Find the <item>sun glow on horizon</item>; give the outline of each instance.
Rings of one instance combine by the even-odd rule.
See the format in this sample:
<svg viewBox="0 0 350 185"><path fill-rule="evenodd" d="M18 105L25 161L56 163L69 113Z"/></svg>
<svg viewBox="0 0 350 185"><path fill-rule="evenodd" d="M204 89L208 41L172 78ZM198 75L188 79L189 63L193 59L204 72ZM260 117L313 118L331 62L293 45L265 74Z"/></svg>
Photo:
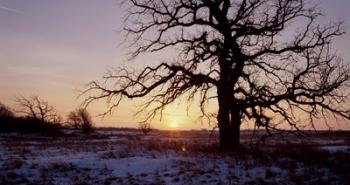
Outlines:
<svg viewBox="0 0 350 185"><path fill-rule="evenodd" d="M167 123L169 128L175 130L173 129L177 129L179 126L179 121L178 117L171 117L168 122L169 123Z"/></svg>

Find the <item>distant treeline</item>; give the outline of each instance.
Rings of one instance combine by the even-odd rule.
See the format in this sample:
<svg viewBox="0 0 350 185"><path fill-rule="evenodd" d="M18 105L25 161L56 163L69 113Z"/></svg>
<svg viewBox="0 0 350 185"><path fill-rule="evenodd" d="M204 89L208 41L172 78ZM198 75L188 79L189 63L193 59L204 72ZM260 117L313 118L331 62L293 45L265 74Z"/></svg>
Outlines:
<svg viewBox="0 0 350 185"><path fill-rule="evenodd" d="M36 96L33 96L28 98L22 97L17 98L18 110L14 110L0 102L0 133L8 133L12 132L27 133L46 133L48 134L61 133L61 129L66 128L70 128L80 130L86 133L93 132L93 124L92 119L90 115L85 108L79 108L69 113L65 120L59 115L55 108L45 101Z"/></svg>

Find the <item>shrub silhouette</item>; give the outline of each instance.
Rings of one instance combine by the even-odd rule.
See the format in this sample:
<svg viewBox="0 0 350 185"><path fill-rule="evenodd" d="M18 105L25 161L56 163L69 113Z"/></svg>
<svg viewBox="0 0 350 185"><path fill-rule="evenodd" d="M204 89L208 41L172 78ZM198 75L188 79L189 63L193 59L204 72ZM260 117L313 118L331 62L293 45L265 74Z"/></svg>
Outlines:
<svg viewBox="0 0 350 185"><path fill-rule="evenodd" d="M0 104L0 131L5 130L5 127L8 127L8 125L14 118L14 114L10 109L10 108L5 105L1 103Z"/></svg>
<svg viewBox="0 0 350 185"><path fill-rule="evenodd" d="M0 102L0 118L9 117L14 117L14 114L10 108Z"/></svg>
<svg viewBox="0 0 350 185"><path fill-rule="evenodd" d="M86 109L76 109L76 110L69 113L67 117L67 122L69 127L71 127L75 129L79 129L86 133L92 132L93 130L93 122L90 115Z"/></svg>
<svg viewBox="0 0 350 185"><path fill-rule="evenodd" d="M48 124L44 123L37 119L35 119L28 117L13 117L8 119L0 124L0 132L4 132L7 133L11 132L26 133L47 133L45 134L62 133L60 132L61 126L58 124Z"/></svg>
<svg viewBox="0 0 350 185"><path fill-rule="evenodd" d="M139 122L139 129L146 135L150 132L152 131L151 125L150 124L145 122L141 122L140 124Z"/></svg>

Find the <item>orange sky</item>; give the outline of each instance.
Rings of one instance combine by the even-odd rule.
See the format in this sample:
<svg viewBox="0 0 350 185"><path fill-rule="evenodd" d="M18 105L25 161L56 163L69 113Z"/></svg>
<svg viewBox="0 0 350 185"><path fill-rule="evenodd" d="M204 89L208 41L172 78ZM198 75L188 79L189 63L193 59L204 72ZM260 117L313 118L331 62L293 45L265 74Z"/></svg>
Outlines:
<svg viewBox="0 0 350 185"><path fill-rule="evenodd" d="M145 56L142 63L139 58L133 62L126 62L125 55L127 51L120 45L123 39L119 31L121 27L121 22L125 13L119 6L118 0L61 0L57 1L37 0L26 1L22 0L0 0L0 101L15 108L15 97L20 95L25 96L37 95L44 99L48 100L50 104L54 105L63 116L77 107L83 101L77 98L80 89L84 89L84 84L92 80L99 79L109 67L121 65L140 66L148 64L152 61L157 61L170 56ZM192 129L209 128L206 124L202 124L195 119L199 111L195 107L191 109L189 118L182 103L174 106L167 110L162 123L156 122L152 125L157 128L176 129ZM113 115L103 118L95 118L96 126L136 127L138 119L133 116L137 103L124 102L119 110L118 108ZM331 20L345 20L346 28L350 32L350 0L322 0L316 1L325 12L324 22ZM337 50L346 60L350 60L350 54L348 50L350 46L350 34L347 34L337 40L335 44ZM104 104L99 103L88 109L95 115L105 110ZM339 123L333 126L337 129L350 129L350 124Z"/></svg>

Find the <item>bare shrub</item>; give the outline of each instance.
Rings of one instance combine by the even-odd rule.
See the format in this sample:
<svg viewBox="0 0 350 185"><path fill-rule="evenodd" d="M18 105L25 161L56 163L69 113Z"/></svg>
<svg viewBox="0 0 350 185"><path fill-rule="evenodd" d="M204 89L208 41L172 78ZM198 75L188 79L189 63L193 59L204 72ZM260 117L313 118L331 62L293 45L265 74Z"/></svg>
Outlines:
<svg viewBox="0 0 350 185"><path fill-rule="evenodd" d="M9 117L14 117L14 113L12 112L10 108L0 102L0 118Z"/></svg>
<svg viewBox="0 0 350 185"><path fill-rule="evenodd" d="M75 112L77 111L73 111L69 113L67 117L67 122L69 127L71 127L75 129L79 129L80 127L81 120L80 119L77 113Z"/></svg>
<svg viewBox="0 0 350 185"><path fill-rule="evenodd" d="M142 122L140 123L139 124L139 128L146 136L150 131L151 133L152 129L150 123Z"/></svg>
<svg viewBox="0 0 350 185"><path fill-rule="evenodd" d="M91 117L89 113L86 109L83 109L79 108L74 111L70 112L67 117L67 121L68 125L69 126L75 129L80 129L84 132L87 133L93 131L93 122Z"/></svg>

